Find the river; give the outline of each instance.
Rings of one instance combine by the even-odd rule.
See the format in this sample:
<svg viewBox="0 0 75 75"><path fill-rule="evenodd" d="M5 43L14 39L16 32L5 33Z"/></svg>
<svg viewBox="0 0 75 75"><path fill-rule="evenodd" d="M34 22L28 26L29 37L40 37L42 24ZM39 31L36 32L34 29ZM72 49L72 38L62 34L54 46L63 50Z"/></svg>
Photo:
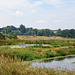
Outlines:
<svg viewBox="0 0 75 75"><path fill-rule="evenodd" d="M33 68L38 67L45 68L43 67L47 68L51 68L56 70L63 69L71 70L75 70L75 57L69 57L65 58L58 58L54 60L53 59L49 59L40 61L36 61L32 63L32 66Z"/></svg>

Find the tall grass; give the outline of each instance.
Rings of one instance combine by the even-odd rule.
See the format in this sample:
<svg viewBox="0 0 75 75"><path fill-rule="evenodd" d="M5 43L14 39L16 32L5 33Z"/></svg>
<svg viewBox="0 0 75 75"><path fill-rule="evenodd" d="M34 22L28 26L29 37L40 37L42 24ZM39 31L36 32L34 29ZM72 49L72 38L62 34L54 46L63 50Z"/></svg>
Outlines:
<svg viewBox="0 0 75 75"><path fill-rule="evenodd" d="M51 68L48 69L44 67L43 69L39 67L33 68L31 67L31 63L29 62L19 62L15 61L18 59L16 58L15 60L8 58L6 58L2 56L1 58L0 56L0 75L75 75L75 70L73 71L69 71L65 69L66 70L59 70L49 69Z"/></svg>

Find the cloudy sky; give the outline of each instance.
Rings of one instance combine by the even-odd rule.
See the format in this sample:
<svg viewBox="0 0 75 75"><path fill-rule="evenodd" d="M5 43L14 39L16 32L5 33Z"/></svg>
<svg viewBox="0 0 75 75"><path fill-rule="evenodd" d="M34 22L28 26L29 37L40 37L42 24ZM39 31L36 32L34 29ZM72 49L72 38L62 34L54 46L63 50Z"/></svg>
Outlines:
<svg viewBox="0 0 75 75"><path fill-rule="evenodd" d="M39 28L39 29L43 28L46 29L44 28L55 29L60 29L58 28L65 29L70 29L75 28L75 0L0 0L0 27L3 27L9 25L13 25L17 27L19 27L20 24L24 24L27 27Z"/></svg>

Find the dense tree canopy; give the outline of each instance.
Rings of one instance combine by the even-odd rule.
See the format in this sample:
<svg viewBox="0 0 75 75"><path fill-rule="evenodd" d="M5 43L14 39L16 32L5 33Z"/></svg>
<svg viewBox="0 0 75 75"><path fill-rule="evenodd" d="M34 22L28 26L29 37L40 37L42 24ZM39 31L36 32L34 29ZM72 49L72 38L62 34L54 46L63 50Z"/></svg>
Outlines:
<svg viewBox="0 0 75 75"><path fill-rule="evenodd" d="M26 28L22 23L19 27L19 28L14 27L13 25L1 28L0 27L0 32L2 32L4 34L13 34L22 35L26 35L39 36L59 36L69 38L75 38L75 29L73 29L67 30L69 29L62 30L60 29L56 30L44 29L40 29Z"/></svg>
<svg viewBox="0 0 75 75"><path fill-rule="evenodd" d="M26 30L25 26L21 24L19 28L17 29L19 29L21 33L25 33L26 31Z"/></svg>

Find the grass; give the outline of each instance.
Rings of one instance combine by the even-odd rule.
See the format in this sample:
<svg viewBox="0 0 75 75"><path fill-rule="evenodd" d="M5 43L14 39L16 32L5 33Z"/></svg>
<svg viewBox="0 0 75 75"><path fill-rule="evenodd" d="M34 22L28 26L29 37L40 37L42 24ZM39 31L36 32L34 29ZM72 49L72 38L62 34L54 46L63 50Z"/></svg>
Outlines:
<svg viewBox="0 0 75 75"><path fill-rule="evenodd" d="M17 63L17 58L13 59L15 60L8 58L10 57L6 58L2 56L0 58L0 75L74 75L75 73L74 69L73 71L69 71L65 69L66 70L59 70L49 69L51 68L48 69L44 67L43 69L39 67L33 68L31 67L31 63L27 62L22 63L18 62Z"/></svg>
<svg viewBox="0 0 75 75"><path fill-rule="evenodd" d="M55 40L53 39L58 40L75 40L75 39L67 38L58 37L54 36L53 37L51 36L52 37L42 36L29 36L19 35L17 36L19 40Z"/></svg>
<svg viewBox="0 0 75 75"><path fill-rule="evenodd" d="M75 54L75 47L73 46L66 47L54 48L48 48L50 47L46 48L43 48L39 46L40 47L33 46L35 47L28 47L18 48L4 47L0 47L0 56L3 55L6 57L9 56L14 58L16 55L19 59L20 57L22 61L22 59L26 61L27 61L39 59L48 58L60 56L63 56Z"/></svg>
<svg viewBox="0 0 75 75"><path fill-rule="evenodd" d="M4 45L12 45L21 43L34 44L40 44L32 47L31 46L27 47L17 48L12 48L8 46L4 46L6 47L0 47L0 75L74 75L75 73L75 69L74 71L62 70L57 70L44 68L44 69L36 67L37 68L32 68L31 65L32 64L28 61L39 59L45 59L57 57L69 55L73 55L74 54L75 56L75 39L67 39L58 37L54 37L36 36L32 37L34 36L18 36L18 39L14 40L15 39L1 40L0 43L1 46ZM42 44L50 44L50 46L42 46Z"/></svg>

